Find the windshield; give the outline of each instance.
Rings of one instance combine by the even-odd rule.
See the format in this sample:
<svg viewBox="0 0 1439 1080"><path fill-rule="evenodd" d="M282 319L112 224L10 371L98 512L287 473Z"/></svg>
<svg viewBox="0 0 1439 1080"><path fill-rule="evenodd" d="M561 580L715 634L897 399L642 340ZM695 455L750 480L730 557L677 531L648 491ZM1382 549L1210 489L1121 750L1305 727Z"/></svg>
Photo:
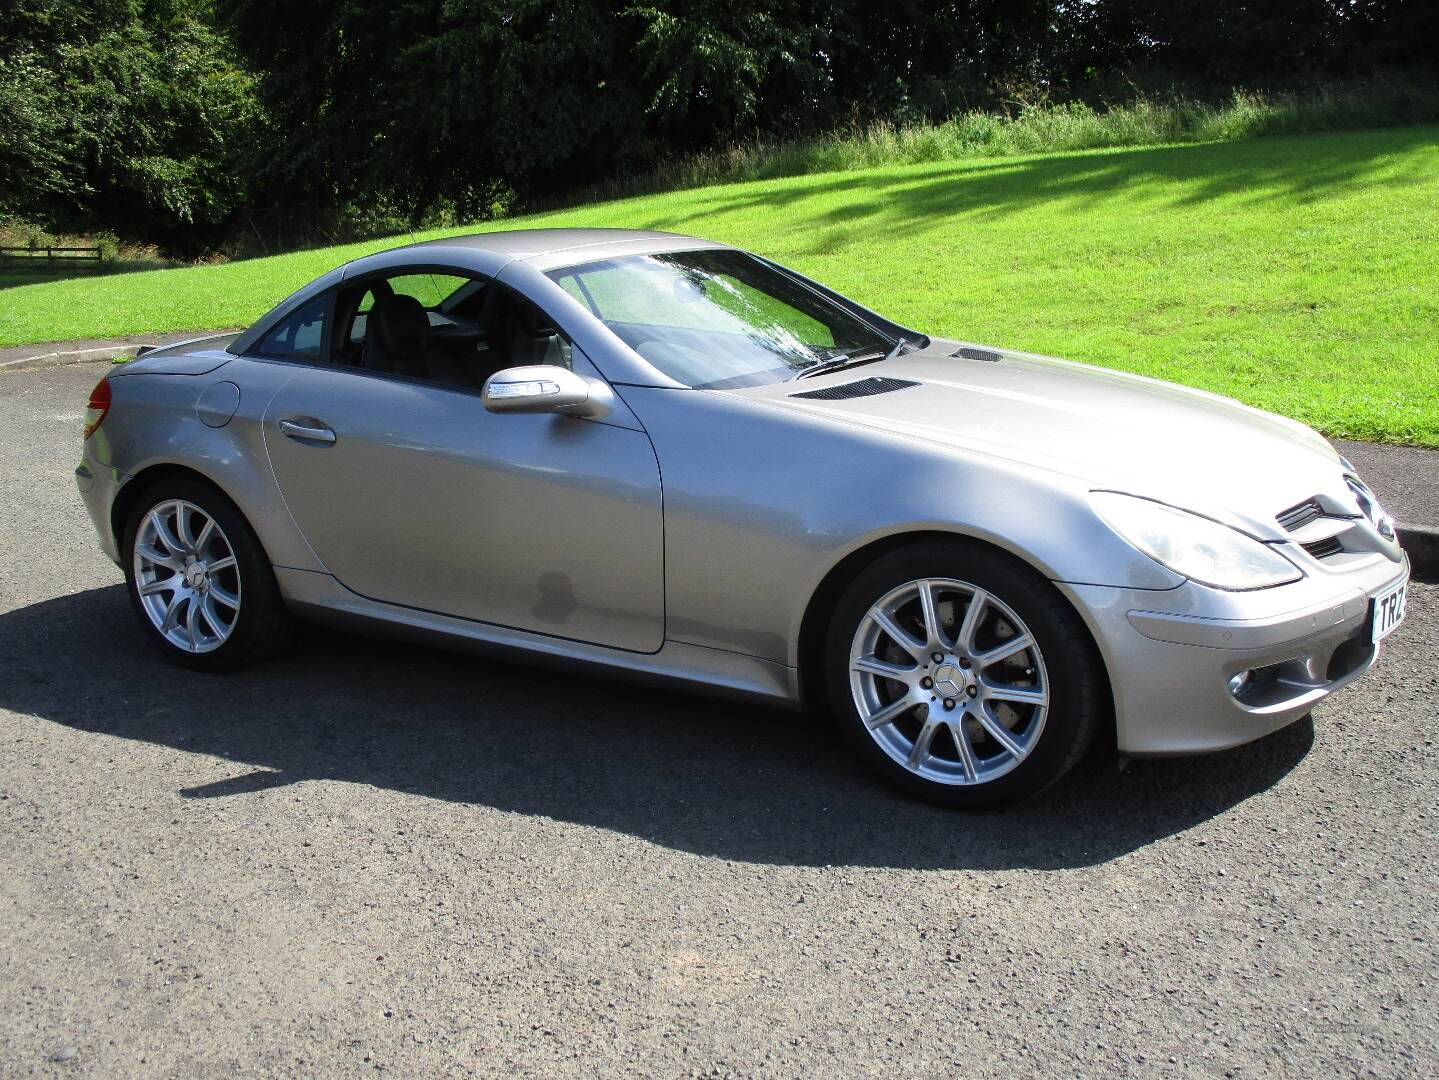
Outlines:
<svg viewBox="0 0 1439 1080"><path fill-rule="evenodd" d="M777 381L822 361L888 354L896 342L863 320L813 290L744 252L720 249L626 256L551 271L548 276L583 304L640 355L669 377L696 388L739 387Z"/></svg>

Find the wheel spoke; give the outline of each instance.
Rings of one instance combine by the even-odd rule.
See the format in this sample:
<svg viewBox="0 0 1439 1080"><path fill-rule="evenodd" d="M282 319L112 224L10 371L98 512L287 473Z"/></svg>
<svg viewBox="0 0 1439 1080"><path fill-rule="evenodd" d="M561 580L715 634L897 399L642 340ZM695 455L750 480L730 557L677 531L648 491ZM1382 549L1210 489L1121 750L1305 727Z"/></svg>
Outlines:
<svg viewBox="0 0 1439 1080"><path fill-rule="evenodd" d="M150 512L147 519L150 526L154 532L157 540L172 556L180 556L186 554L186 549L178 538L172 532L157 508Z"/></svg>
<svg viewBox="0 0 1439 1080"><path fill-rule="evenodd" d="M958 719L951 721L949 726L967 781L974 782L977 778L977 765L972 745L964 721L965 713L961 715Z"/></svg>
<svg viewBox="0 0 1439 1080"><path fill-rule="evenodd" d="M202 555L207 545L215 530L215 524L213 520L207 517L204 524L194 542L194 550L198 553Z"/></svg>
<svg viewBox="0 0 1439 1080"><path fill-rule="evenodd" d="M181 574L176 573L170 577L153 581L140 585L138 591L141 596L147 596L166 591L173 591L179 588L182 582Z"/></svg>
<svg viewBox="0 0 1439 1080"><path fill-rule="evenodd" d="M175 516L175 535L186 551L195 551L195 541L190 529L187 515L189 510L184 502L176 503Z"/></svg>
<svg viewBox="0 0 1439 1080"><path fill-rule="evenodd" d="M897 645L908 653L918 662L926 652L926 643L917 639L907 631L900 627L890 614L881 610L873 610L870 615L873 620Z"/></svg>
<svg viewBox="0 0 1439 1080"><path fill-rule="evenodd" d="M976 636L984 609L988 601L988 596L977 588L972 594L957 635L957 643L959 647L970 653L974 652Z"/></svg>
<svg viewBox="0 0 1439 1080"><path fill-rule="evenodd" d="M1026 633L1021 633L1014 638L986 652L979 654L974 657L975 664L982 668L990 666L1027 649L1033 645L1033 639Z"/></svg>
<svg viewBox="0 0 1439 1080"><path fill-rule="evenodd" d="M944 726L940 719L932 715L927 717L921 730L915 739L908 758L908 765L911 770L917 771L930 756L933 741L936 733L940 727Z"/></svg>
<svg viewBox="0 0 1439 1080"><path fill-rule="evenodd" d="M209 588L208 595L221 604L233 610L237 610L239 606L239 597L217 586L212 582Z"/></svg>
<svg viewBox="0 0 1439 1080"><path fill-rule="evenodd" d="M896 719L915 707L915 703L906 697L901 697L876 711L864 720L868 729L874 730L892 722Z"/></svg>
<svg viewBox="0 0 1439 1080"><path fill-rule="evenodd" d="M984 683L984 696L990 700L1004 701L1023 704L1043 705L1047 703L1048 696L1046 691L1038 688L1016 687L997 684Z"/></svg>
<svg viewBox="0 0 1439 1080"><path fill-rule="evenodd" d="M136 553L147 562L178 572L181 568L181 560L177 557L164 553L154 546L141 544L136 546Z"/></svg>
<svg viewBox="0 0 1439 1080"><path fill-rule="evenodd" d="M208 624L213 635L224 638L229 628L219 616L218 612L215 608L212 595L206 595L201 604L200 608L203 619Z"/></svg>
<svg viewBox="0 0 1439 1080"><path fill-rule="evenodd" d="M1023 749L1010 730L987 708L981 708L974 711L974 715L986 732L1008 752L1017 758L1023 755Z"/></svg>
<svg viewBox="0 0 1439 1080"><path fill-rule="evenodd" d="M934 590L930 581L918 581L918 591L924 627L927 638L927 647L932 650L948 651L949 647L943 636Z"/></svg>
<svg viewBox="0 0 1439 1080"><path fill-rule="evenodd" d="M165 610L161 627L162 632L168 634L175 630L179 623L180 611L187 599L188 594L180 590L176 590Z"/></svg>
<svg viewBox="0 0 1439 1080"><path fill-rule="evenodd" d="M906 666L897 664L872 656L855 658L851 664L852 670L866 673L880 677L904 682L916 669L912 666Z"/></svg>
<svg viewBox="0 0 1439 1080"><path fill-rule="evenodd" d="M201 611L201 606L193 597L187 608L185 631L192 651L197 651L202 641L200 625Z"/></svg>
<svg viewBox="0 0 1439 1080"><path fill-rule="evenodd" d="M233 555L228 555L206 564L206 569L208 573L213 574L225 569L236 566L236 560Z"/></svg>

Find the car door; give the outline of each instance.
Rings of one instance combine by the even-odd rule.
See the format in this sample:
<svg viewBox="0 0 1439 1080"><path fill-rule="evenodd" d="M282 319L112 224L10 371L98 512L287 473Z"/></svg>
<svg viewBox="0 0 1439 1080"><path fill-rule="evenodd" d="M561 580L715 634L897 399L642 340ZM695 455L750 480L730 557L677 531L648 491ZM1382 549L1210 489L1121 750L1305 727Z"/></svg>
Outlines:
<svg viewBox="0 0 1439 1080"><path fill-rule="evenodd" d="M305 366L274 396L264 416L265 440L274 474L291 514L323 565L350 590L374 600L626 650L656 652L663 641L663 550L660 474L649 438L632 419L595 420L555 415L495 414L486 411L477 392L348 368Z"/></svg>

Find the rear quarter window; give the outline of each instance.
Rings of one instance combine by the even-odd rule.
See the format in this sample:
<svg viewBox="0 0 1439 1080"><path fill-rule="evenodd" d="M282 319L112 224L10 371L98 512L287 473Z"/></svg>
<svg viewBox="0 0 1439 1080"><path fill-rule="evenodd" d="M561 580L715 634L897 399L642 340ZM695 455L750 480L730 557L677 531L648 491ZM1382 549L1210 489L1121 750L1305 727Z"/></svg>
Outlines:
<svg viewBox="0 0 1439 1080"><path fill-rule="evenodd" d="M256 354L267 358L316 363L321 359L325 324L328 316L330 300L327 295L309 302L265 335L254 350Z"/></svg>

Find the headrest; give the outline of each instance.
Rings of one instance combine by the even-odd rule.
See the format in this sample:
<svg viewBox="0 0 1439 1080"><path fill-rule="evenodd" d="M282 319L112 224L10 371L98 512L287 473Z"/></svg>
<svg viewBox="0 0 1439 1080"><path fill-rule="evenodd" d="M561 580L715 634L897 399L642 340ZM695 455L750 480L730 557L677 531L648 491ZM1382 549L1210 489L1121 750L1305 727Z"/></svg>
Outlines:
<svg viewBox="0 0 1439 1080"><path fill-rule="evenodd" d="M394 294L376 299L367 319L367 333L376 333L383 348L392 355L404 358L417 358L423 355L429 347L430 327L428 316L422 304L414 297L403 294Z"/></svg>
<svg viewBox="0 0 1439 1080"><path fill-rule="evenodd" d="M516 320L522 332L532 338L544 338L556 335L558 332L552 320L537 307L523 300L516 300L513 305Z"/></svg>

